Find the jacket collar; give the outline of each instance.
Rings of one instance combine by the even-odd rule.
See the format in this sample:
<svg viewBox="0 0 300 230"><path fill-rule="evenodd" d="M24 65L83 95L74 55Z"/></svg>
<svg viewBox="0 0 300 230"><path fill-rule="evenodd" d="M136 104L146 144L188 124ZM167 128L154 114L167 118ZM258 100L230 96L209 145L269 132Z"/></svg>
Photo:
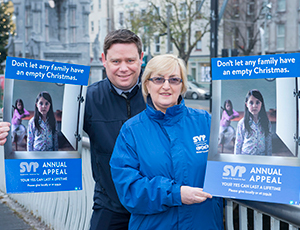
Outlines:
<svg viewBox="0 0 300 230"><path fill-rule="evenodd" d="M155 109L157 108L155 108L151 98L150 95L148 95L147 100L147 105L146 112L149 117L160 122L167 122L171 124L173 124L177 122L186 112L186 108L184 100L181 95L179 96L178 100L178 104L171 107L167 109L165 114L162 112Z"/></svg>

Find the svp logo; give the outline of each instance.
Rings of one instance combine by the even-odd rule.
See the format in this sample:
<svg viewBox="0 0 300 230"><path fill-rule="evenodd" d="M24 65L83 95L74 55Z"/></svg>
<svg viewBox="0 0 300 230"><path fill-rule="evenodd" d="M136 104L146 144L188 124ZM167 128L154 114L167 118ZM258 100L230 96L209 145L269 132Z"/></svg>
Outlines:
<svg viewBox="0 0 300 230"><path fill-rule="evenodd" d="M200 153L207 152L209 149L209 145L207 143L206 135L198 135L200 136L195 136L193 137L193 141L196 146L196 153Z"/></svg>
<svg viewBox="0 0 300 230"><path fill-rule="evenodd" d="M28 172L29 173L33 171L34 172L36 172L36 170L39 166L38 162L29 162L31 163L25 162L21 162L20 165L20 173Z"/></svg>
<svg viewBox="0 0 300 230"><path fill-rule="evenodd" d="M242 177L242 175L246 172L246 168L243 166L237 166L233 167L232 165L225 165L223 169L223 176L227 176L236 177L234 176Z"/></svg>

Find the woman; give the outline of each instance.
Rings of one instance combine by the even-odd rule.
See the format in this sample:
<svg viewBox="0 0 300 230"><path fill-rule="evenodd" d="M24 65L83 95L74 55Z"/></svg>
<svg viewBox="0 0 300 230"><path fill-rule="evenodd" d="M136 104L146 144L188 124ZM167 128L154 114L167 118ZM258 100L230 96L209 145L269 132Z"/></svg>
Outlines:
<svg viewBox="0 0 300 230"><path fill-rule="evenodd" d="M147 65L142 77L143 95L147 103L147 109L126 122L123 126L117 139L112 157L110 162L112 175L118 195L122 203L131 213L129 229L215 229L223 229L222 218L222 211L223 207L221 198L214 198L202 190L207 159L208 145L210 130L210 116L207 112L186 107L182 95L186 91L187 85L186 67L183 61L172 55L161 55L153 58Z"/></svg>

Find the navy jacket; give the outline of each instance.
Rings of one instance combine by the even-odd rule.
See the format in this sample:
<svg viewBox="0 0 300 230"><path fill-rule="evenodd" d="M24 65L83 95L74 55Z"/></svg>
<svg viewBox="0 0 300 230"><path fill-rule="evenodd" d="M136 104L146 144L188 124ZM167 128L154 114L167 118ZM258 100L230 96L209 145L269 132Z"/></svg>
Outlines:
<svg viewBox="0 0 300 230"><path fill-rule="evenodd" d="M94 194L94 209L101 208L105 208L118 213L127 213L127 211L121 204L118 198L111 176L109 163L116 139L123 124L128 119L144 110L146 106L142 96L141 87L139 84L131 91L126 100L123 96L118 95L112 86L110 81L106 78L89 86L87 90L84 120L84 131L89 135L90 141L91 160L93 176L96 183Z"/></svg>
<svg viewBox="0 0 300 230"><path fill-rule="evenodd" d="M113 179L122 204L131 212L129 230L151 229L160 230L188 229L193 230L218 230L223 229L223 211L222 198L215 197L198 204L186 205L181 203L180 187L184 185L202 188L206 169L211 117L207 112L186 107L183 99L180 104L167 109L165 114L148 105L146 110L126 122L123 126L118 137L110 163Z"/></svg>

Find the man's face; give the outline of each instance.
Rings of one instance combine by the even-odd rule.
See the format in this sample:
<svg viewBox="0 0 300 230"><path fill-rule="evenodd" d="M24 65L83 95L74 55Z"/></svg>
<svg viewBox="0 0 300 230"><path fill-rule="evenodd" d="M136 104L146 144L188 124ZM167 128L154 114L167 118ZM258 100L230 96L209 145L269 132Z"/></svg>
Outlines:
<svg viewBox="0 0 300 230"><path fill-rule="evenodd" d="M112 45L107 51L106 58L102 52L102 58L105 69L106 67L106 72L107 76L114 86L120 89L125 91L131 89L136 83L138 79L141 70L141 66L143 57L143 52L140 58L139 56L137 47L134 43L126 44L121 43L117 43Z"/></svg>

